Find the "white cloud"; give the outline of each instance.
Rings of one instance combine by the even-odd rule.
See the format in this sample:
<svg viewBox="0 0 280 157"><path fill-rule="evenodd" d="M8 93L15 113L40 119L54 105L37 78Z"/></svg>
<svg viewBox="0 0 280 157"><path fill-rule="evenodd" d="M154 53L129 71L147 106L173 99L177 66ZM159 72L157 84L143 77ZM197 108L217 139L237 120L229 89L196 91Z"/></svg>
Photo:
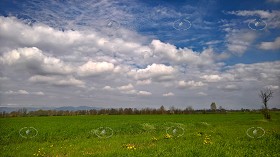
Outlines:
<svg viewBox="0 0 280 157"><path fill-rule="evenodd" d="M246 30L230 30L226 36L227 40L227 47L228 51L229 51L234 54L240 56L242 56L250 46L255 39L257 38L257 34L254 32Z"/></svg>
<svg viewBox="0 0 280 157"><path fill-rule="evenodd" d="M213 45L218 44L224 42L220 40L211 40L213 41L209 41L204 44L209 45Z"/></svg>
<svg viewBox="0 0 280 157"><path fill-rule="evenodd" d="M141 91L135 90L133 85L130 83L129 84L122 86L117 87L117 88L121 93L131 95L146 96L151 95L153 94L147 91Z"/></svg>
<svg viewBox="0 0 280 157"><path fill-rule="evenodd" d="M196 94L203 96L207 96L208 94L203 92L199 92Z"/></svg>
<svg viewBox="0 0 280 157"><path fill-rule="evenodd" d="M105 86L104 88L103 86L103 90L112 91L115 89L110 86Z"/></svg>
<svg viewBox="0 0 280 157"><path fill-rule="evenodd" d="M267 27L270 28L279 28L280 26L280 11L276 10L270 10L272 11L264 10L242 10L238 11L231 11L227 13L239 16L252 17L258 16L263 19L264 19L267 24ZM249 21L243 21L247 23Z"/></svg>
<svg viewBox="0 0 280 157"><path fill-rule="evenodd" d="M43 83L50 84L56 86L72 86L81 87L85 87L85 83L83 81L75 79L74 77L70 76L66 77L54 76L48 76L36 75L29 78L30 83L31 82L34 83Z"/></svg>
<svg viewBox="0 0 280 157"><path fill-rule="evenodd" d="M272 90L276 90L279 89L279 86L275 85L268 85L264 87L270 89Z"/></svg>
<svg viewBox="0 0 280 157"><path fill-rule="evenodd" d="M6 77L1 77L0 75L0 81L4 81L9 79Z"/></svg>
<svg viewBox="0 0 280 157"><path fill-rule="evenodd" d="M270 42L261 42L259 46L260 49L267 50L275 50L280 49L280 37L277 37L274 41Z"/></svg>
<svg viewBox="0 0 280 157"><path fill-rule="evenodd" d="M237 64L232 66L228 66L227 69L229 69L225 71L220 78L227 76L227 78L231 78L227 80L230 81L238 81L242 82L249 81L253 81L272 82L276 82L280 80L280 61L276 61L272 62L268 62L249 64Z"/></svg>
<svg viewBox="0 0 280 157"><path fill-rule="evenodd" d="M44 55L42 51L35 47L30 47L32 48L19 48L8 52L0 56L0 63L8 65L19 65L20 68L25 68L29 71L34 74L67 74L71 73L73 70L72 66L67 65L62 61L59 59L53 57L49 57L45 55Z"/></svg>
<svg viewBox="0 0 280 157"><path fill-rule="evenodd" d="M170 92L168 93L163 94L164 97L174 96L174 93Z"/></svg>
<svg viewBox="0 0 280 157"><path fill-rule="evenodd" d="M20 90L16 91L8 90L10 91L6 91L5 94L12 95L26 95L31 94L25 90Z"/></svg>
<svg viewBox="0 0 280 157"><path fill-rule="evenodd" d="M206 84L200 81L193 81L195 80L187 81L187 82L182 80L178 82L178 86L181 88L189 87L192 88L201 87L206 85Z"/></svg>
<svg viewBox="0 0 280 157"><path fill-rule="evenodd" d="M81 31L76 30L60 31L45 25L39 23L33 23L31 26L18 19L14 17L6 17L0 16L0 36L2 37L0 40L0 50L2 49L6 50L12 47L31 47L35 46L43 51L49 51L54 52L58 55L63 55L63 57L76 61L78 60L85 61L87 57L102 58L107 60L118 62L124 62L129 59L134 58L138 60L143 57L142 50L147 49L149 52L150 50L147 46L143 46L142 43L146 37L141 36L134 32L128 30L122 29L112 32L115 34L121 34L112 37L112 34L108 33L108 29L101 28L99 31ZM118 55L118 59L113 59L114 55ZM70 54L67 52L71 52Z"/></svg>
<svg viewBox="0 0 280 157"><path fill-rule="evenodd" d="M133 85L130 83L129 84L122 86L117 87L117 88L121 93L126 94L133 95L146 96L151 95L153 94L147 91L141 91L135 90Z"/></svg>
<svg viewBox="0 0 280 157"><path fill-rule="evenodd" d="M29 92L25 90L20 90L16 91L10 90L3 93L6 93L4 94L11 95L31 95L29 94L38 95L44 95L44 93L40 91L38 92Z"/></svg>
<svg viewBox="0 0 280 157"><path fill-rule="evenodd" d="M227 13L240 16L255 16L257 15L261 17L262 18L271 18L269 19L276 17L280 15L280 11L274 10L270 11L262 10L241 10L237 11L231 11Z"/></svg>
<svg viewBox="0 0 280 157"><path fill-rule="evenodd" d="M92 76L104 73L109 73L114 71L114 64L106 62L96 62L88 61L88 62L79 67L78 74L81 76Z"/></svg>
<svg viewBox="0 0 280 157"><path fill-rule="evenodd" d="M168 81L174 78L174 73L175 75L176 71L172 66L167 66L163 64L157 64L153 63L155 64L149 65L144 69L131 70L130 75L134 77L137 80L147 80L151 79L154 81Z"/></svg>
<svg viewBox="0 0 280 157"><path fill-rule="evenodd" d="M42 95L40 96L46 95L42 92L41 91L37 92L32 93L36 95Z"/></svg>
<svg viewBox="0 0 280 157"><path fill-rule="evenodd" d="M223 90L226 91L234 91L242 89L236 85L232 84L227 84L229 85L222 86L218 86L218 88Z"/></svg>
<svg viewBox="0 0 280 157"><path fill-rule="evenodd" d="M130 90L134 89L134 86L131 84L127 84L129 85L126 85L118 87L118 89L123 91L124 90Z"/></svg>
<svg viewBox="0 0 280 157"><path fill-rule="evenodd" d="M215 55L213 51L213 49L206 49L200 53L196 52L191 49L186 48L180 49L182 48L177 49L175 46L168 43L164 43L158 40L154 40L151 42L151 46L155 54L164 58L170 59L172 61L176 63L184 63L196 65L205 65L212 64L214 61Z"/></svg>
<svg viewBox="0 0 280 157"><path fill-rule="evenodd" d="M203 75L201 78L205 80L207 82L217 82L223 79L222 78L222 77L218 75L214 74L210 75Z"/></svg>
<svg viewBox="0 0 280 157"><path fill-rule="evenodd" d="M12 39L11 42L17 42L15 43L25 44L26 46L37 45L46 46L57 47L57 45L64 46L69 46L74 43L81 39L81 34L75 31L66 31L64 32L56 30L48 26L37 23L35 23L31 26L25 24L21 21L17 19L14 17L6 17L0 16L0 35L6 38L8 38Z"/></svg>
<svg viewBox="0 0 280 157"><path fill-rule="evenodd" d="M21 94L30 94L25 90L18 90L18 93Z"/></svg>
<svg viewBox="0 0 280 157"><path fill-rule="evenodd" d="M146 85L151 84L151 79L146 79L148 80L139 80L135 83L138 85Z"/></svg>
<svg viewBox="0 0 280 157"><path fill-rule="evenodd" d="M147 91L140 91L136 94L143 96L148 96L153 94Z"/></svg>
<svg viewBox="0 0 280 157"><path fill-rule="evenodd" d="M61 93L69 94L69 101L63 103L76 105L77 101L86 104L122 104L129 97L129 103L134 102L138 104L147 101L140 96L159 95L165 96L169 95L172 96L173 92L163 93L161 91L173 91L180 96L182 91L175 87L188 88L192 90L193 88L204 87L202 93L197 89L189 93L191 98L187 100L191 105L198 104L204 104L207 100L202 100L207 97L202 97L198 100L194 99L198 95L207 95L212 96L214 94L223 97L225 93L223 90L233 90L237 87L242 87L240 90L245 93L243 101L248 94L243 91L270 85L275 89L280 75L279 68L280 62L269 62L250 64L239 64L228 66L224 63L215 63L220 59L224 59L228 57L229 52L222 53L222 55L216 54L211 47L202 48L202 52L197 52L189 47L179 48L171 44L165 43L158 40L142 40L147 38L130 31L121 28L111 33L110 37L104 28L94 27L104 21L90 20L92 25L90 29L75 29L75 31L60 31L45 25L38 23L40 22L29 25L15 18L5 17L0 17L0 65L0 75L9 78L2 86L6 89L16 92L23 87L22 85L33 83L34 89L45 87L40 84L48 84L48 90L53 91L53 95ZM234 30L230 29L226 41L228 50L235 54L240 55L247 51L253 43L257 35L253 33L246 34L246 30ZM99 99L91 99L83 100L75 98L71 99L72 94L76 94L66 88L60 88L61 86L86 87L94 85L102 90L115 91L119 90L119 92L109 92L105 96L103 91L94 93L94 97ZM80 88L80 94L89 97L90 89L84 88ZM158 104L170 103L155 97L153 103ZM177 104L185 104L185 100L178 96L175 102ZM28 90L29 95L44 95L44 92L33 92ZM222 41L211 41L205 44L217 44ZM22 68L23 70L13 71L13 68ZM222 100L224 104L232 100ZM135 85L148 85L141 88ZM111 98L119 97L112 102ZM85 76L100 76L92 78ZM47 103L52 104L55 99ZM211 83L207 84L207 82L219 82L217 83ZM216 90L218 86L222 90ZM29 78L28 82L26 82L26 78ZM124 94L134 95L128 96Z"/></svg>
<svg viewBox="0 0 280 157"><path fill-rule="evenodd" d="M121 92L121 93L126 94L133 95L137 95L138 91L134 89L130 90L126 90Z"/></svg>

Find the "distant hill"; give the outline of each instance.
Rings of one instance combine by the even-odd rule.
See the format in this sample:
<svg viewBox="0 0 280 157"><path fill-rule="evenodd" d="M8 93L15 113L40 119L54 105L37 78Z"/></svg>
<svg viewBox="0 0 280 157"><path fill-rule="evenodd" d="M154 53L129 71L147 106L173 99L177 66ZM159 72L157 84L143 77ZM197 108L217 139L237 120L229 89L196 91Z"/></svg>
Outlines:
<svg viewBox="0 0 280 157"><path fill-rule="evenodd" d="M67 111L65 110L71 111L86 110L93 110L91 109L99 110L103 108L97 107L83 106L73 107L75 106L62 106L64 107L60 107L53 109L56 110Z"/></svg>
<svg viewBox="0 0 280 157"><path fill-rule="evenodd" d="M0 107L0 112L4 112L9 113L14 111L18 111L19 109L26 108L28 112L29 111L45 110L49 110L66 111L70 111L87 110L93 110L91 109L99 110L103 108L99 107L83 106L76 106L78 107L72 106L63 106L61 107Z"/></svg>

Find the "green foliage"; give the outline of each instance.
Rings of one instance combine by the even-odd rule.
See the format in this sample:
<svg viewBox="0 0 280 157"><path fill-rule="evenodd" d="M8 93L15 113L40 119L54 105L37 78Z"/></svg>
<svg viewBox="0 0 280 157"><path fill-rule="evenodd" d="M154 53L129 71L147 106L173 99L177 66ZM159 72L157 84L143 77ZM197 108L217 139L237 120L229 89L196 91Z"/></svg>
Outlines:
<svg viewBox="0 0 280 157"><path fill-rule="evenodd" d="M212 111L216 111L217 107L215 102L212 102L210 106L210 107Z"/></svg>
<svg viewBox="0 0 280 157"><path fill-rule="evenodd" d="M271 156L279 156L280 148L279 134L280 130L280 121L279 112L270 112L275 118L271 121L262 121L262 114L237 113L221 114L205 114L183 115L109 115L87 116L70 116L48 117L28 117L0 118L0 156L69 156L67 157L85 156L110 157L131 156L135 157L156 156L186 156L190 157L195 156L227 156L252 156L256 157ZM35 127L39 132L37 136L31 139L25 139L20 136L18 132L22 127L27 127L29 126ZM103 126L113 128L114 134L111 138L105 139L98 138L93 132L96 129ZM262 127L267 132L262 138L256 139L249 138L246 134L246 130L251 127ZM177 126L182 127L185 131L183 136L177 138L171 135L166 138L166 128L172 126Z"/></svg>

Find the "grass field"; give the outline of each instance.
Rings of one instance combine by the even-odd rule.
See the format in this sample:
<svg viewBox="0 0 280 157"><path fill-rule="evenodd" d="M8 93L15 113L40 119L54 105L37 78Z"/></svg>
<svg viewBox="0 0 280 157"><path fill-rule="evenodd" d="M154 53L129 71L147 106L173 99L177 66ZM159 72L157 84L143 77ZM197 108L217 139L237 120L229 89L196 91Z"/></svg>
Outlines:
<svg viewBox="0 0 280 157"><path fill-rule="evenodd" d="M271 156L275 157L280 155L280 113L275 111L272 115L272 121L269 122L264 120L262 114L242 113L214 114L173 115L110 115L88 116L70 116L48 117L27 117L5 118L0 119L0 157L21 156L57 156L61 157L66 156L110 156L115 157L122 156L140 157L145 156L149 156L153 157L158 156L172 156L176 157L193 156L200 157L219 156L217 157L232 156L240 157L247 156L258 157ZM246 130L252 127L262 127L265 131L265 135L260 138L251 138L246 135ZM24 127L35 127L38 131L37 137L29 138L20 137L19 130ZM100 138L95 135L94 130L100 127L110 127L114 133L110 138ZM177 131L183 131L178 128L184 129L184 133L181 137L176 137L177 133L167 135L166 129L174 126L178 127Z"/></svg>

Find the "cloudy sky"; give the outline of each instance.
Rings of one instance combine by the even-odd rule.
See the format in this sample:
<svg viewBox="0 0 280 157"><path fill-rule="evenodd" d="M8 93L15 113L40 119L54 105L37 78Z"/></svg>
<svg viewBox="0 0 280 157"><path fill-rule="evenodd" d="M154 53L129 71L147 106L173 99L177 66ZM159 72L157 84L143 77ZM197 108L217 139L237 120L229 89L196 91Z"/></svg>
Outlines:
<svg viewBox="0 0 280 157"><path fill-rule="evenodd" d="M96 0L90 1L78 1L48 0L44 1L0 0L0 106L79 106L83 105L105 107L158 107L162 105L166 107L174 106L180 108L191 106L196 109L209 108L212 101L227 109L254 108L261 108L261 101L258 94L261 89L270 88L274 91L274 96L269 102L269 107L280 107L280 19L280 0L225 1L221 0L156 1L125 1Z"/></svg>

